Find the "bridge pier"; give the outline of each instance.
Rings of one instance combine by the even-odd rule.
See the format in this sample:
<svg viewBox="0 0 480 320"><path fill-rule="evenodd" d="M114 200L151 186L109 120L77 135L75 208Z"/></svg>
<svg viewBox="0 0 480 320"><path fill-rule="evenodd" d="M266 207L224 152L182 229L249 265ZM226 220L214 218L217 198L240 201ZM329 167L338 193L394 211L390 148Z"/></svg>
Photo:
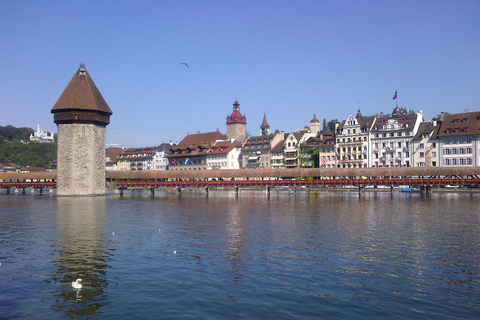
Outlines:
<svg viewBox="0 0 480 320"><path fill-rule="evenodd" d="M178 195L181 196L182 191L181 188L182 187L178 187L176 190Z"/></svg>
<svg viewBox="0 0 480 320"><path fill-rule="evenodd" d="M31 194L34 195L35 193L35 189L33 186L31 189Z"/></svg>
<svg viewBox="0 0 480 320"><path fill-rule="evenodd" d="M236 185L235 188L235 193L236 197L238 197L239 189L238 185Z"/></svg>
<svg viewBox="0 0 480 320"><path fill-rule="evenodd" d="M360 195L363 191L363 189L362 185L359 185L358 191Z"/></svg>
<svg viewBox="0 0 480 320"><path fill-rule="evenodd" d="M432 192L431 188L432 189L430 185L423 185L425 186L421 186L420 189L421 196L423 196L430 197L431 195L431 190Z"/></svg>
<svg viewBox="0 0 480 320"><path fill-rule="evenodd" d="M149 188L149 195L152 197L156 196L155 195L155 188Z"/></svg>
<svg viewBox="0 0 480 320"><path fill-rule="evenodd" d="M22 194L26 194L26 188L24 188L26 187L22 188Z"/></svg>
<svg viewBox="0 0 480 320"><path fill-rule="evenodd" d="M6 188L7 194L10 194L10 188L8 187Z"/></svg>
<svg viewBox="0 0 480 320"><path fill-rule="evenodd" d="M206 193L207 198L209 195L209 189L207 186L205 189Z"/></svg>
<svg viewBox="0 0 480 320"><path fill-rule="evenodd" d="M266 189L267 196L270 197L270 186L267 186Z"/></svg>

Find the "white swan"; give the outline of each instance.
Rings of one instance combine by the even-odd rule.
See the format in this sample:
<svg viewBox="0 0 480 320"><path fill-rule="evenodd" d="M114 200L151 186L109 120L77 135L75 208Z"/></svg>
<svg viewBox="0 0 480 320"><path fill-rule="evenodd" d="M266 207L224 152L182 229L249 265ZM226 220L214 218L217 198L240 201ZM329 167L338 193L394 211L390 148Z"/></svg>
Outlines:
<svg viewBox="0 0 480 320"><path fill-rule="evenodd" d="M71 283L73 284L71 284L73 288L77 289L81 289L82 287L83 286L79 283L83 280L82 279L78 279L74 282Z"/></svg>

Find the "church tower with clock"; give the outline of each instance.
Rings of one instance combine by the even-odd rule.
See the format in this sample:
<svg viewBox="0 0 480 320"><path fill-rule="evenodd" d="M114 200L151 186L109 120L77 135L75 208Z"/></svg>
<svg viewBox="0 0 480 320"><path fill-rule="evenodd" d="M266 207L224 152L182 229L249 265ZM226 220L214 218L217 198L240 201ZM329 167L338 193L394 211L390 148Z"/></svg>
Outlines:
<svg viewBox="0 0 480 320"><path fill-rule="evenodd" d="M233 111L231 115L227 116L226 124L227 130L227 138L230 139L234 138L238 141L243 142L247 139L246 132L246 117L240 113L240 104L236 100L233 105Z"/></svg>

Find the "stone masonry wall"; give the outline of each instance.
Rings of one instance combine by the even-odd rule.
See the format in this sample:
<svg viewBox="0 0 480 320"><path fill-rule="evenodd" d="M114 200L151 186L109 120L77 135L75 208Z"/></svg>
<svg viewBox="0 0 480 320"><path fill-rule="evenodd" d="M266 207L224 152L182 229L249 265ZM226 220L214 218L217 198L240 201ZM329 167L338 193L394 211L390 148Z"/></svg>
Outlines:
<svg viewBox="0 0 480 320"><path fill-rule="evenodd" d="M105 157L106 127L92 124L77 124L62 124L58 125L57 186L57 194L68 196L101 195L105 194Z"/></svg>

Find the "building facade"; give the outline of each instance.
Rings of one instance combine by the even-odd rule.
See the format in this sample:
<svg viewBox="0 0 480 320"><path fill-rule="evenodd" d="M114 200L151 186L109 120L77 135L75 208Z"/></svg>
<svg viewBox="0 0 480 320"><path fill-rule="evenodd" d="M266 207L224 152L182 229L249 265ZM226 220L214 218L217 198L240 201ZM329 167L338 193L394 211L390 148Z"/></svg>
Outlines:
<svg viewBox="0 0 480 320"><path fill-rule="evenodd" d="M207 169L240 169L239 159L241 151L242 146L241 142L234 140L232 141L228 140L226 141L219 141L213 145L207 153Z"/></svg>
<svg viewBox="0 0 480 320"><path fill-rule="evenodd" d="M337 129L336 146L338 167L349 168L361 168L370 166L369 156L370 132L375 121L376 117L372 116L367 117L363 117L359 110L356 116L351 115L345 120L341 124Z"/></svg>
<svg viewBox="0 0 480 320"><path fill-rule="evenodd" d="M437 136L437 125L436 121L434 122L422 122L420 125L416 135L414 136L412 140L411 165L415 167L434 167L439 166L439 144Z"/></svg>
<svg viewBox="0 0 480 320"><path fill-rule="evenodd" d="M466 109L464 113L444 115L441 119L437 136L440 143L440 164L447 167L462 166L480 166L480 112L470 112Z"/></svg>
<svg viewBox="0 0 480 320"><path fill-rule="evenodd" d="M371 148L372 166L379 167L398 167L403 166L408 167L412 166L411 159L412 146L411 143L413 138L417 132L421 122L423 122L423 115L422 111L415 114L411 112L406 114L394 110L393 116L381 116L376 118L371 133Z"/></svg>
<svg viewBox="0 0 480 320"><path fill-rule="evenodd" d="M167 156L169 152L172 145L168 143L164 143L162 144L157 146L155 149L153 157L153 170L167 170L168 168L169 162Z"/></svg>
<svg viewBox="0 0 480 320"><path fill-rule="evenodd" d="M154 170L154 156L156 147L146 147L144 148L124 148L122 153L117 156L117 166L118 170L123 171L137 171Z"/></svg>
<svg viewBox="0 0 480 320"><path fill-rule="evenodd" d="M200 133L187 135L179 144L170 148L170 151L167 157L169 161L169 170L204 170L208 169L207 155L212 146L213 146L218 142L228 140L224 135L217 131L216 132Z"/></svg>

